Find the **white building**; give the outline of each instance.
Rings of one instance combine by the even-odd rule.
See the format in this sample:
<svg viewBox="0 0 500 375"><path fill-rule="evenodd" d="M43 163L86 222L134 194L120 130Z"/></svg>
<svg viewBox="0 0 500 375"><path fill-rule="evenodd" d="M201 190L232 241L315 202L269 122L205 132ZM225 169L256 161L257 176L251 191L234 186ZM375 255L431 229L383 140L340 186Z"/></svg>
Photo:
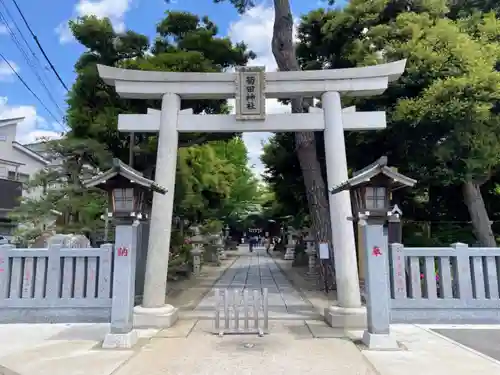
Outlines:
<svg viewBox="0 0 500 375"><path fill-rule="evenodd" d="M15 141L17 124L24 118L14 118L12 119L0 119L0 178L6 179L17 180L25 182L49 164L49 161L40 154L21 144Z"/></svg>
<svg viewBox="0 0 500 375"><path fill-rule="evenodd" d="M13 227L8 218L8 212L12 210L18 203L21 196L32 196L40 193L35 191L29 193L22 185L35 175L42 169L51 163L40 154L15 141L17 124L23 120L23 118L12 118L10 119L0 119L0 234L10 234Z"/></svg>

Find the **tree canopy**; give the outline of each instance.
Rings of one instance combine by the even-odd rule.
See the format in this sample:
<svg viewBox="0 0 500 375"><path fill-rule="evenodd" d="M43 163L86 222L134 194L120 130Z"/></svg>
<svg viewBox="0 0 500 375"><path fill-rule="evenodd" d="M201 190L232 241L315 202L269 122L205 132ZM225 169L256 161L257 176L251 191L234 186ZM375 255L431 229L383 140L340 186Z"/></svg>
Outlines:
<svg viewBox="0 0 500 375"><path fill-rule="evenodd" d="M393 61L404 58L408 59L406 70L401 79L391 85L383 96L345 101L345 105L355 104L359 110L386 110L388 115L388 128L382 132L347 133L348 162L351 169L360 169L384 154L388 156L390 163L420 182L416 190L399 194L405 213L425 220L446 219L471 220L476 238L484 245L493 246L495 242L489 223L488 207L483 200L483 193L488 195L490 204L494 201L490 180L496 180L499 161L498 125L499 43L500 23L495 13L481 13L474 9L458 14L445 0L395 2L386 0L372 1L353 0L343 9L328 10L320 9L303 16L299 29L298 58L303 69L345 68ZM282 181L293 179L293 170L285 167L295 161L293 155L274 157L281 150L292 150L293 142L276 137L267 148L262 161L268 166L269 180ZM277 199L290 200L290 196L275 189ZM303 204L299 199L293 198L297 206ZM465 203L461 206L456 204L458 200Z"/></svg>
<svg viewBox="0 0 500 375"><path fill-rule="evenodd" d="M67 121L70 130L63 140L47 142L45 153L58 162L58 168L49 167L29 183L40 193L24 200L15 214L17 220L34 222L33 233L44 228L67 232L93 231L104 223L99 216L104 213L105 201L99 192L88 192L81 188L81 180L107 167L112 155L128 163L130 148L133 152L133 167L153 179L158 135L136 132L132 137L117 130L118 113L145 113L148 108L159 108L161 102L121 99L114 90L100 79L96 68L97 64L133 69L167 71L220 72L232 67L245 64L256 56L241 43L235 45L228 37L219 37L217 27L210 19L185 12L167 12L157 25L157 36L153 41L131 30L121 33L115 33L109 19L86 16L70 22L70 28L76 40L86 49L75 64L77 77L68 95ZM180 134L175 196L174 216L193 222L200 222L223 216L238 215L245 210L244 205L254 202L257 191L257 182L247 164L248 160L246 147L238 134ZM225 100L182 101L182 107L193 108L195 113L228 113L229 109ZM58 217L57 222L53 220L54 211ZM47 207L53 207L52 213Z"/></svg>
<svg viewBox="0 0 500 375"><path fill-rule="evenodd" d="M96 64L143 70L170 71L216 72L239 65L245 65L248 60L255 57L254 52L248 51L244 43L234 44L228 39L217 36L217 26L206 17L201 17L185 12L166 12L165 16L157 25L157 36L151 43L146 36L130 31L116 34L108 18L100 19L93 16L82 17L70 22L70 28L76 40L87 49L74 66L78 76L69 94L67 119L70 137L95 139L107 146L112 154L124 160L128 159L130 140L129 134L120 133L117 129L117 119L119 113L145 113L148 108L160 108L160 101L128 100L119 98L113 88L103 82L98 75ZM156 156L156 135L138 132L133 136L134 164L139 170L145 170L151 177ZM195 113L227 113L228 109L225 100L206 100L204 101L182 101L183 108L193 108ZM180 146L196 145L212 140L231 139L235 134L180 134Z"/></svg>
<svg viewBox="0 0 500 375"><path fill-rule="evenodd" d="M45 153L50 163L29 181L26 186L28 195L23 198L20 205L10 213L11 218L22 224L16 234L20 242L29 242L45 231L56 231L62 233L68 233L89 234L101 228L103 223L100 217L104 212L107 198L103 192L96 189L88 189L83 187L83 181L95 174L97 165L106 166L110 162L111 156L99 143L91 140L81 140L67 138L60 140L45 141Z"/></svg>

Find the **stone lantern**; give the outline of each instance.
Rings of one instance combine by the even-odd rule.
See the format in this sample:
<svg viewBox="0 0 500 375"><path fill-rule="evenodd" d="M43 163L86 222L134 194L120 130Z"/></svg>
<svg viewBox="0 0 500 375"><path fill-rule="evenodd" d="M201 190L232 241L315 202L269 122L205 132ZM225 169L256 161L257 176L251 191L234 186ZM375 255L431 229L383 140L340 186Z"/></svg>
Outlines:
<svg viewBox="0 0 500 375"><path fill-rule="evenodd" d="M101 347L108 349L125 348L131 348L138 340L137 332L133 330L133 314L135 294L136 262L138 249L137 238L137 220L146 219L148 209L147 205L148 199L154 191L164 195L168 191L144 177L141 173L126 165L118 159L114 159L112 168L84 182L83 186L87 188L95 187L106 191L109 196L109 207L108 212L116 223L113 265L113 288L110 332L106 336Z"/></svg>
<svg viewBox="0 0 500 375"><path fill-rule="evenodd" d="M123 163L118 159L114 158L112 168L88 180L83 183L86 188L96 187L107 192L109 197L108 202L108 211L115 220L121 222L132 222L135 220L147 219L149 210L148 203L153 191L164 195L168 191L154 182L146 178L139 172Z"/></svg>
<svg viewBox="0 0 500 375"><path fill-rule="evenodd" d="M352 178L332 189L331 193L334 194L349 189L352 196L354 220L357 221L364 249L362 255L366 268L365 273L367 316L368 327L363 336L363 342L371 349L398 349L399 345L390 334L390 296L388 272L388 238L384 231L384 225L395 210L391 210L390 203L391 191L405 187L413 187L417 181L399 173L393 168L387 167L387 157L382 157L374 163L355 173Z"/></svg>
<svg viewBox="0 0 500 375"><path fill-rule="evenodd" d="M204 246L206 242L205 238L201 235L198 227L193 227L194 235L190 238L191 244L192 242L193 247L190 252L193 257L193 273L195 276L199 276L201 272L201 257L204 251Z"/></svg>
<svg viewBox="0 0 500 375"><path fill-rule="evenodd" d="M378 218L385 220L390 215L391 207L390 200L392 191L405 187L413 187L417 181L399 173L393 168L387 166L387 157L383 156L374 163L359 171L355 172L352 178L332 189L331 193L335 194L341 191L350 190L352 200L354 219L362 219L367 217Z"/></svg>

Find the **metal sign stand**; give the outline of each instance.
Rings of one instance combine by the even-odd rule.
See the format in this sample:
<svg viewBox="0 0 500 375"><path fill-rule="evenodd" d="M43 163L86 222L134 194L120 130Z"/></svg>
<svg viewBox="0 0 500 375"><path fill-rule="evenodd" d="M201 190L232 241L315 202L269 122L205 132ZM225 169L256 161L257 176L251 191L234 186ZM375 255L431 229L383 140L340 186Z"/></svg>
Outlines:
<svg viewBox="0 0 500 375"><path fill-rule="evenodd" d="M331 286L329 282L329 276L333 277L332 270L330 264L330 255L329 250L328 243L324 242L319 244L320 273L321 277L320 283L321 281L323 285L319 289L327 294L329 293L330 289L333 289L333 281Z"/></svg>

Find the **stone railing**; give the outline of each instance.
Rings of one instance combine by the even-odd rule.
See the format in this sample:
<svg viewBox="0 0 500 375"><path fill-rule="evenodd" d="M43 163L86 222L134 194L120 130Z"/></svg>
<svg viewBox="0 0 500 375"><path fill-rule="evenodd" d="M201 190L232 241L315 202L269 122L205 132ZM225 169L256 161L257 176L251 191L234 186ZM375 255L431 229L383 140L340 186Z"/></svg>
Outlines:
<svg viewBox="0 0 500 375"><path fill-rule="evenodd" d="M109 244L103 245L99 248L64 248L59 244L54 244L47 248L35 249L36 248L21 249L8 245L0 245L0 322L109 322L111 315L111 293L113 277L112 272L113 246Z"/></svg>
<svg viewBox="0 0 500 375"><path fill-rule="evenodd" d="M500 248L489 248L469 247L465 244L457 243L450 247L422 248L416 248L405 247L401 244L392 244L387 264L390 289L391 322L461 322L498 323L500 319L498 312L500 308L499 288L500 270Z"/></svg>

